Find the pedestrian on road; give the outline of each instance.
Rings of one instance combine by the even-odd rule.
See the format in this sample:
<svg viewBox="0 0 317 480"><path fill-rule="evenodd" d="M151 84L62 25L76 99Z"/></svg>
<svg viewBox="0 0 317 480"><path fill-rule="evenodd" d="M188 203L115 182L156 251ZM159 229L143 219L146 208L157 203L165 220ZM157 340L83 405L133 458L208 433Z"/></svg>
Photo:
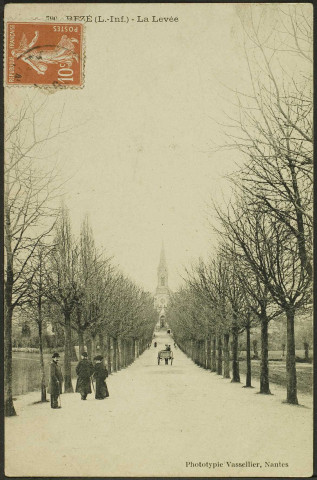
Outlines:
<svg viewBox="0 0 317 480"><path fill-rule="evenodd" d="M154 346L156 349L157 345L157 342L154 342Z"/></svg>
<svg viewBox="0 0 317 480"><path fill-rule="evenodd" d="M109 397L109 393L106 382L106 378L108 377L108 371L106 367L104 366L102 362L103 358L100 354L94 358L95 364L94 368L93 377L96 381L95 398L100 400Z"/></svg>
<svg viewBox="0 0 317 480"><path fill-rule="evenodd" d="M94 371L94 367L91 361L88 360L88 356L87 352L83 352L81 356L81 360L79 362L76 367L76 373L78 377L76 385L76 392L81 393L81 400L86 400L88 394L92 393L91 386L91 378L90 378Z"/></svg>
<svg viewBox="0 0 317 480"><path fill-rule="evenodd" d="M51 408L56 409L62 407L58 405L58 398L62 391L63 377L61 369L58 363L60 356L58 352L54 352L52 356L52 361L50 365L50 376L48 389L48 393L50 393L51 403Z"/></svg>

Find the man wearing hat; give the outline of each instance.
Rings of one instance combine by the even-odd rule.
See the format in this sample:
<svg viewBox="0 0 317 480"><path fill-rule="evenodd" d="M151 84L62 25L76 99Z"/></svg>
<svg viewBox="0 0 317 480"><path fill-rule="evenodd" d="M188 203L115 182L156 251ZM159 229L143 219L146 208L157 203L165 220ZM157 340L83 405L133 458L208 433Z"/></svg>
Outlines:
<svg viewBox="0 0 317 480"><path fill-rule="evenodd" d="M92 393L91 388L91 380L90 378L93 373L94 369L93 363L89 361L87 352L83 352L81 356L81 360L79 362L76 367L76 373L78 377L76 385L76 392L81 393L81 400L86 400L87 394Z"/></svg>
<svg viewBox="0 0 317 480"><path fill-rule="evenodd" d="M105 381L108 376L108 372L106 368L103 364L102 362L103 358L101 355L98 355L94 358L95 364L93 376L96 380L95 398L98 399L104 399L109 396L109 394L107 386L106 381Z"/></svg>
<svg viewBox="0 0 317 480"><path fill-rule="evenodd" d="M50 378L49 383L48 392L51 396L51 408L56 409L62 407L58 405L58 398L62 391L63 375L60 367L58 364L60 356L56 351L52 356L52 361L50 365Z"/></svg>

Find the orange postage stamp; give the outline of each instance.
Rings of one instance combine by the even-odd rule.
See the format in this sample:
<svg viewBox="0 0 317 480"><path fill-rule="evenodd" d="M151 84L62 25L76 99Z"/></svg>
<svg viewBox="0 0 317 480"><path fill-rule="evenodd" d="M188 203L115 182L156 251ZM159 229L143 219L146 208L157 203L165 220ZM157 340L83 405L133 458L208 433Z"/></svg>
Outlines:
<svg viewBox="0 0 317 480"><path fill-rule="evenodd" d="M6 33L6 72L5 77L7 85L35 85L72 86L79 87L83 85L83 25L76 23L45 23L23 22L8 22Z"/></svg>

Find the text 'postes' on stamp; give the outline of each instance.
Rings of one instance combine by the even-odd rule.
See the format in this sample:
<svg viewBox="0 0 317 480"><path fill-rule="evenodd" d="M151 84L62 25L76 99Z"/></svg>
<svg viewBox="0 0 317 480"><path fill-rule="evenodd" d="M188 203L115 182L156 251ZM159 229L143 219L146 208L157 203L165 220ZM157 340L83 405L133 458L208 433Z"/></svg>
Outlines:
<svg viewBox="0 0 317 480"><path fill-rule="evenodd" d="M6 85L46 85L79 87L83 85L83 25L72 23L46 23L24 22L8 22L6 26Z"/></svg>

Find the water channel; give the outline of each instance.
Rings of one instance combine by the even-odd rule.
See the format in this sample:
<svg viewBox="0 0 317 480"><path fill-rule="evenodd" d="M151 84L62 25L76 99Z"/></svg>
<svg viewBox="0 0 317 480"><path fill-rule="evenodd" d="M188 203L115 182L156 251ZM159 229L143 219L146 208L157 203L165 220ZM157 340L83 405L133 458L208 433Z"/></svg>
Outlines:
<svg viewBox="0 0 317 480"><path fill-rule="evenodd" d="M13 395L15 396L34 391L40 391L41 379L41 374L39 353L13 352ZM45 369L46 377L46 384L48 384L49 374L49 366L51 362L51 354L44 354ZM76 362L73 362L72 367L72 376L75 376L75 370ZM63 355L61 353L60 364L63 371Z"/></svg>

